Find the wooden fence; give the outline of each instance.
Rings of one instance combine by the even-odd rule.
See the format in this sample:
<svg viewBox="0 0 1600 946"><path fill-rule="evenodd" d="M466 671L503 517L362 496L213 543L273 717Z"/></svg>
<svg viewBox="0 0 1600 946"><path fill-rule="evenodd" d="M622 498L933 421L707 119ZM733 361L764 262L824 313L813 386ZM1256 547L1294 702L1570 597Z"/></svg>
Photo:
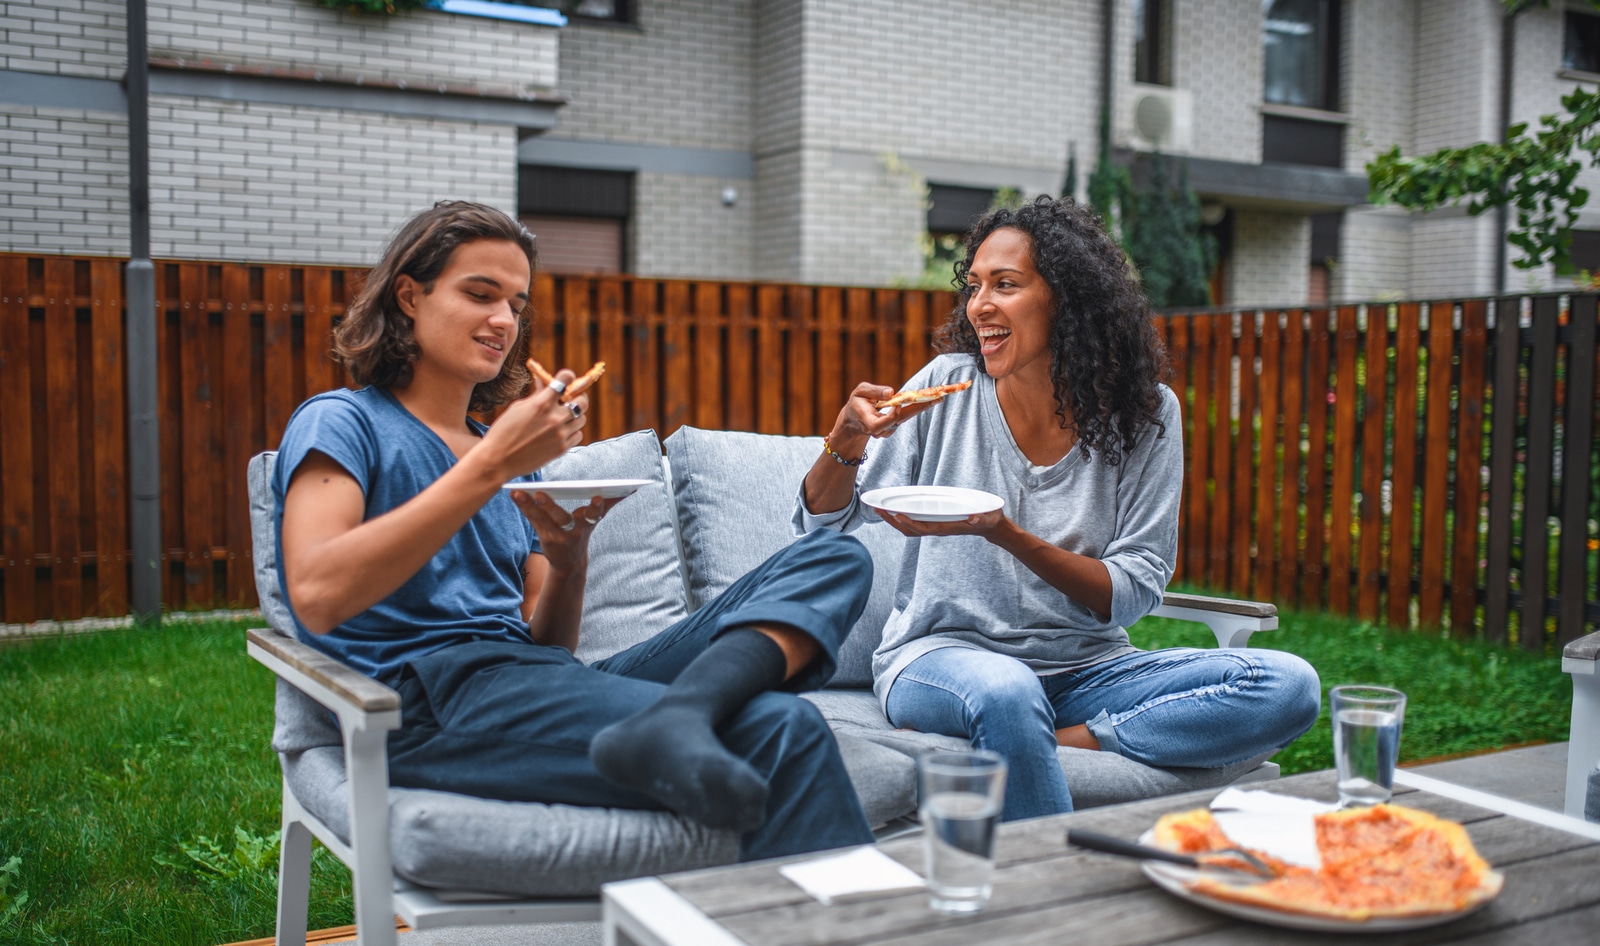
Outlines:
<svg viewBox="0 0 1600 946"><path fill-rule="evenodd" d="M1160 319L1183 395L1187 465L1178 566L1180 580L1277 603L1349 613L1403 627L1441 625L1538 649L1600 623L1596 576L1595 298L1542 296L1279 311L1176 313ZM653 426L665 437L680 425L808 435L825 429L858 380L899 383L931 356L930 335L954 301L944 292L662 280L538 277L533 352L542 362L581 368L600 358L612 366L592 397L592 438ZM7 623L127 613L128 570L121 260L0 255L0 614ZM326 353L329 330L359 286L360 269L163 261L157 266L166 606L249 605L255 603L243 470L250 455L275 445L297 403L346 380Z"/></svg>

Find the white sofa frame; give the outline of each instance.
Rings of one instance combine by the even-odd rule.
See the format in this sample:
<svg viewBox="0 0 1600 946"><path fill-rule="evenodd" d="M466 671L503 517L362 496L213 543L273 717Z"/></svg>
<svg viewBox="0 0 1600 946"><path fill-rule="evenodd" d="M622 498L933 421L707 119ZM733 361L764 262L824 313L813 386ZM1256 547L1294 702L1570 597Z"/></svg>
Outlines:
<svg viewBox="0 0 1600 946"><path fill-rule="evenodd" d="M1573 688L1564 810L1567 815L1583 820L1591 775L1600 763L1600 673L1596 670L1600 659L1600 632L1596 632L1567 644L1563 650L1562 670L1571 676Z"/></svg>

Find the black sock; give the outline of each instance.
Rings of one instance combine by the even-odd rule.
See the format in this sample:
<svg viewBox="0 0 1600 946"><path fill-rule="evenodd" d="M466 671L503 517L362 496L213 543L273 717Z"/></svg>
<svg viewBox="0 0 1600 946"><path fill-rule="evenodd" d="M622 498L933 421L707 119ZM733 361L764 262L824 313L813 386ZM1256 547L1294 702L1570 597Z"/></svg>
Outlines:
<svg viewBox="0 0 1600 946"><path fill-rule="evenodd" d="M785 679L786 659L780 645L759 631L740 629L723 634L682 671L656 704L601 731L592 741L589 756L598 771L608 779L651 796L671 810L711 826L750 831L764 823L767 788L760 774L724 747L714 731L760 693L780 686Z"/></svg>

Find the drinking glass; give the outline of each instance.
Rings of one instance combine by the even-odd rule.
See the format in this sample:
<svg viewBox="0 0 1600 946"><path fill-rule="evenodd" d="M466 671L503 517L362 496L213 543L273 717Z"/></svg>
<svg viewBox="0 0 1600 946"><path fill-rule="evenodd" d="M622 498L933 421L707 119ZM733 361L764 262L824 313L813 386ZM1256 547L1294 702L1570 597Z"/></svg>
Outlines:
<svg viewBox="0 0 1600 946"><path fill-rule="evenodd" d="M951 914L970 914L982 911L990 898L994 861L994 840L1002 809L1007 766L998 754L984 749L960 752L939 751L922 754L918 761L920 819L924 829L926 878L931 892L931 908Z"/></svg>
<svg viewBox="0 0 1600 946"><path fill-rule="evenodd" d="M1344 807L1366 806L1390 801L1406 702L1405 693L1386 687L1354 685L1334 687L1330 692L1334 748L1340 805Z"/></svg>

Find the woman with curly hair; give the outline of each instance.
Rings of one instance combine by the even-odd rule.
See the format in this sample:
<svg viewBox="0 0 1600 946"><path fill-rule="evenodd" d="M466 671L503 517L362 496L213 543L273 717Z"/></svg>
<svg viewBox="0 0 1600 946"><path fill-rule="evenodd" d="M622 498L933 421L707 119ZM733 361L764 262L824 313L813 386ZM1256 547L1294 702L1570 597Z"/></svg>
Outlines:
<svg viewBox="0 0 1600 946"><path fill-rule="evenodd" d="M881 646L874 656L875 690L895 726L967 738L1002 755L1010 766L1004 816L1011 820L1073 810L1072 794L1056 754L1057 745L1110 751L1152 766L1217 768L1264 756L1306 732L1319 713L1320 689L1315 671L1297 656L1269 650L1137 650L1124 629L1159 605L1175 564L1183 456L1178 398L1161 382L1168 365L1146 302L1122 253L1092 212L1070 200L1041 197L1019 208L994 210L974 224L954 280L960 299L941 332L941 354L906 383L908 388L972 382L971 389L939 401L878 410L893 388L861 382L845 404L802 488L794 518L799 531L852 528L881 519L909 538ZM1004 499L1003 509L953 522L925 522L871 509L859 497L874 487L935 484L983 489Z"/></svg>

